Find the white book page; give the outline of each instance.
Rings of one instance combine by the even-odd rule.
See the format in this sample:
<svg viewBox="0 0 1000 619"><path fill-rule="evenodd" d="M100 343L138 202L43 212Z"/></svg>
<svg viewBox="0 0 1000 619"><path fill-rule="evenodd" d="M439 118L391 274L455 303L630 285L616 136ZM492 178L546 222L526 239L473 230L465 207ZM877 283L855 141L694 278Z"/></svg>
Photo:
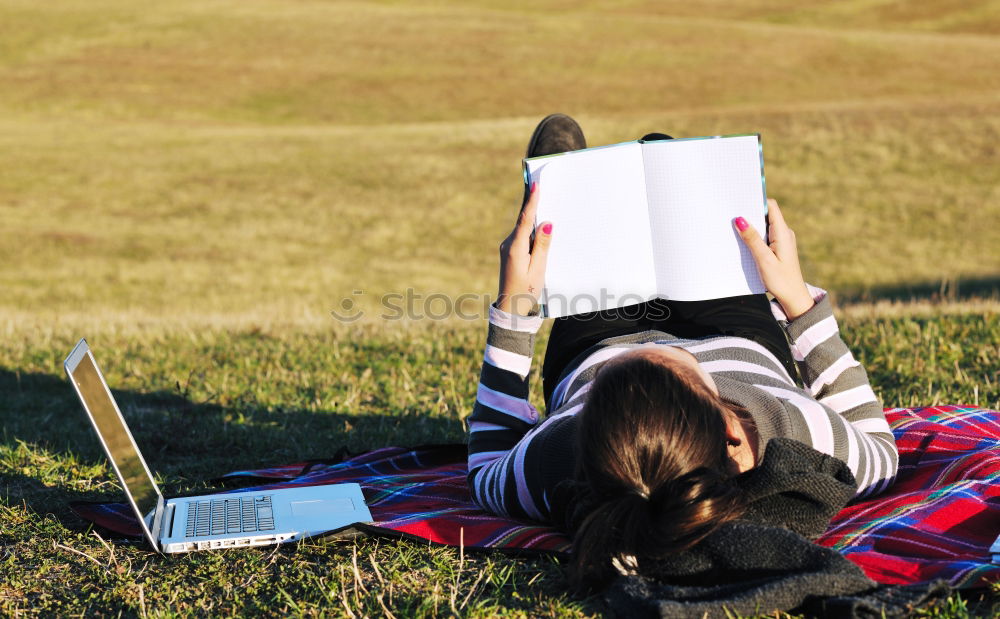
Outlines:
<svg viewBox="0 0 1000 619"><path fill-rule="evenodd" d="M548 220L553 223L553 234L546 269L545 289L541 301L546 316L556 317L625 306L648 300L655 294L656 280L646 198L641 145L636 142L530 160L526 161L530 181L538 181L539 201L535 224Z"/></svg>
<svg viewBox="0 0 1000 619"><path fill-rule="evenodd" d="M742 216L764 236L766 210L759 139L754 135L653 142L644 144L643 149L658 292L664 298L683 301L704 300L765 292L751 254L738 235L732 223L733 218Z"/></svg>

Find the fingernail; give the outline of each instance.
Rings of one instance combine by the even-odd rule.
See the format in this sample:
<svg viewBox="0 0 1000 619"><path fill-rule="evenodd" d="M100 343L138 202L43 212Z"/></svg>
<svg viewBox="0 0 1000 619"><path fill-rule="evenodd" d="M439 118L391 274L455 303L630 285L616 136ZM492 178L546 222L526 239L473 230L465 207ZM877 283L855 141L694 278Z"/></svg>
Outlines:
<svg viewBox="0 0 1000 619"><path fill-rule="evenodd" d="M734 221L735 225L740 232L745 231L749 226L748 222L742 217L737 217Z"/></svg>
<svg viewBox="0 0 1000 619"><path fill-rule="evenodd" d="M537 185L537 181L533 181L531 186L530 189L530 193L534 193L536 191Z"/></svg>
<svg viewBox="0 0 1000 619"><path fill-rule="evenodd" d="M542 226L542 232L547 235L551 234L552 228L553 227L551 223L547 223Z"/></svg>

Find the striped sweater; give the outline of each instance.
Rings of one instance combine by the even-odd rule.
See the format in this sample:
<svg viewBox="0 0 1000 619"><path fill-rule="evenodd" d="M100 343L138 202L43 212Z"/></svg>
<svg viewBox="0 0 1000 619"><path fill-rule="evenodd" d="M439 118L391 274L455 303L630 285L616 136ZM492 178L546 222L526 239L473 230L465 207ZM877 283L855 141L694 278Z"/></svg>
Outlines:
<svg viewBox="0 0 1000 619"><path fill-rule="evenodd" d="M468 479L476 502L492 513L547 522L551 517L555 485L573 476L576 468L576 421L597 370L609 359L640 346L663 345L680 347L693 354L704 370L712 376L723 399L746 408L756 422L762 457L769 438L790 437L846 462L859 482L858 495L877 493L886 487L896 475L898 455L892 434L864 370L842 340L825 291L810 287L817 302L808 312L789 323L777 302L772 304L775 317L785 330L805 387L800 389L772 353L752 340L725 336L683 340L659 331L649 331L603 340L581 361L566 369L551 398L549 415L543 419L528 400L528 380L535 336L542 318L515 316L491 307L486 348L474 410L468 420L469 438Z"/></svg>

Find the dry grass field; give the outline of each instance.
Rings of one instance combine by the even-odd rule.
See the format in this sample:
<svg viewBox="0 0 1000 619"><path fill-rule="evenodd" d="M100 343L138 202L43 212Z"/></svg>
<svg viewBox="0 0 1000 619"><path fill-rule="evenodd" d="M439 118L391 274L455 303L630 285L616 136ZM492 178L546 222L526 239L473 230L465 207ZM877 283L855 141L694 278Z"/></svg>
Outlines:
<svg viewBox="0 0 1000 619"><path fill-rule="evenodd" d="M682 136L757 131L763 134L769 192L781 201L800 236L809 278L838 291L997 278L1000 266L1000 202L1000 37L996 2L967 10L898 8L897 3L812 3L791 11L775 2L709 3L695 12L685 3L594 3L570 10L563 6L320 2L173 2L152 10L109 0L52 4L4 0L0 28L0 257L4 315L58 317L83 313L151 321L204 318L319 319L353 290L365 290L363 301L410 287L424 293L490 293L494 284L495 244L510 224L520 191L519 159L535 121L552 110L578 115L593 145L628 140L654 129Z"/></svg>
<svg viewBox="0 0 1000 619"><path fill-rule="evenodd" d="M65 507L69 499L112 500L119 496L59 367L75 340L87 335L169 491L186 491L229 469L393 444L462 440L462 419L471 406L484 326L481 320L384 320L383 294L420 294L413 311L427 314L427 296L471 297L462 308L473 314L496 289L496 245L511 226L521 193L520 157L536 121L554 110L577 116L593 145L630 140L655 129L679 136L755 132L763 135L767 186L797 232L807 278L836 294L854 346L888 405L973 402L1000 407L1000 1L826 1L352 2L309 0L178 0L148 6L121 0L0 0L0 334L0 612L7 614L382 614L382 599L350 590L353 552L360 555L364 580L377 564L396 585L395 614L572 615L602 613L599 601L569 599L556 562L477 557L459 565L457 553L410 544L318 542L274 553L238 552L164 560L138 547L105 548ZM347 298L363 319L349 325L333 319ZM953 600L949 612L961 616L964 600Z"/></svg>

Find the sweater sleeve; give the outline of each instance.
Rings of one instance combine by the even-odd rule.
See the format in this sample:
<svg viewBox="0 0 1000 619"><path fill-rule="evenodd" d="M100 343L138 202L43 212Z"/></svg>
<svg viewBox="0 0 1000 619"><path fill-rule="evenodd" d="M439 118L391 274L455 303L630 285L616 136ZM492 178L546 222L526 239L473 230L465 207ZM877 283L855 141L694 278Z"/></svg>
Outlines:
<svg viewBox="0 0 1000 619"><path fill-rule="evenodd" d="M535 334L541 325L543 318L536 316L525 317L507 313L491 306L487 339L473 412L468 419L469 440L468 463L468 479L474 500L484 509L501 515L536 518L540 516L528 501L521 500L519 489L525 486L516 479L516 446L539 422L539 412L528 402L529 386L527 377L530 370Z"/></svg>
<svg viewBox="0 0 1000 619"><path fill-rule="evenodd" d="M789 338L791 353L797 364L806 389L825 410L818 409L811 401L784 400L786 406L794 406L805 420L812 447L843 459L855 475L859 485L859 495L877 493L886 488L895 477L898 466L898 451L882 407L872 389L866 372L843 341L826 291L809 286L817 305L789 323L778 304L774 303L774 314L784 326Z"/></svg>

